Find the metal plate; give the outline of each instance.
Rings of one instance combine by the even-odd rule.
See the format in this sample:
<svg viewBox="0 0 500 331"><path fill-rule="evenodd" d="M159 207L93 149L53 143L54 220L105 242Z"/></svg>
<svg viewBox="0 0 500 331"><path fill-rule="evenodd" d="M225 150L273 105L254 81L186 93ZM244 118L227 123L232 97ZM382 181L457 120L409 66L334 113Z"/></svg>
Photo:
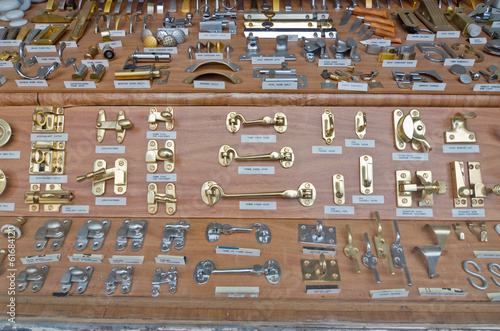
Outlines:
<svg viewBox="0 0 500 331"><path fill-rule="evenodd" d="M303 281L308 282L328 282L339 281L341 280L339 270L338 264L336 259L329 260L325 259L323 261L321 258L317 260L313 259L302 259L301 261L302 273ZM324 273L321 272L321 264L324 269Z"/></svg>
<svg viewBox="0 0 500 331"><path fill-rule="evenodd" d="M317 225L299 224L298 229L298 242L303 243L316 245L337 246L336 229L337 228L328 226L323 226L322 234L318 235L316 230Z"/></svg>

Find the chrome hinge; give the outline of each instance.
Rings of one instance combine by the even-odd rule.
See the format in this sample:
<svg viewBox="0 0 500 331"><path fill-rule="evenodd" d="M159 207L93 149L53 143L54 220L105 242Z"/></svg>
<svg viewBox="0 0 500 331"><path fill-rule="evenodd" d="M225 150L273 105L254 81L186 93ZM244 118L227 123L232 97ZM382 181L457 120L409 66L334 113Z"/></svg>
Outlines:
<svg viewBox="0 0 500 331"><path fill-rule="evenodd" d="M44 249L51 238L52 240L51 249L55 251L60 249L64 243L72 223L71 219L65 219L61 221L57 219L50 219L45 222L43 226L38 229L35 234L35 244L34 248L36 251L40 251Z"/></svg>
<svg viewBox="0 0 500 331"><path fill-rule="evenodd" d="M123 110L119 110L116 121L106 121L106 114L104 109L99 109L98 113L95 126L96 130L96 138L99 143L103 141L105 134L105 130L116 130L116 138L118 143L122 143L125 137L126 130L132 128L133 126L132 122L126 118L125 111Z"/></svg>
<svg viewBox="0 0 500 331"><path fill-rule="evenodd" d="M251 267L246 268L230 269L216 269L215 264L210 260L199 262L196 267L194 273L194 278L195 282L199 285L203 285L207 283L211 276L211 274L227 274L231 273L242 274L248 274L259 275L264 274L266 278L269 283L275 285L279 283L281 279L281 270L280 266L278 262L274 260L269 260L263 265L255 264Z"/></svg>
<svg viewBox="0 0 500 331"><path fill-rule="evenodd" d="M44 212L58 212L61 205L71 203L75 196L72 191L66 191L62 190L62 184L46 184L45 192L41 190L41 184L31 184L31 191L25 192L24 197L24 203L29 204L29 212L38 212L40 209L40 204L44 204Z"/></svg>
<svg viewBox="0 0 500 331"><path fill-rule="evenodd" d="M93 239L90 247L93 251L97 251L101 248L109 229L111 225L111 221L107 220L99 221L100 220L88 219L84 224L78 231L76 236L77 238L75 248L78 251L82 251L86 249L88 244L89 239Z"/></svg>
<svg viewBox="0 0 500 331"><path fill-rule="evenodd" d="M16 279L17 281L17 291L20 292L24 291L28 287L28 282L32 282L31 288L33 293L40 291L47 277L50 267L47 265L43 265L39 267L32 265L26 267L26 269L20 272Z"/></svg>
<svg viewBox="0 0 500 331"><path fill-rule="evenodd" d="M273 118L266 116L261 119L255 120L246 120L242 114L231 112L227 115L226 122L226 127L229 132L234 133L238 132L241 126L248 125L273 125L276 132L279 133L285 133L288 124L286 115L282 112L277 112Z"/></svg>
<svg viewBox="0 0 500 331"><path fill-rule="evenodd" d="M156 140L150 140L148 143L148 148L146 154L146 158L147 168L148 172L153 173L157 171L158 165L158 161L164 161L164 168L167 173L173 172L175 168L175 143L173 140L169 140L165 141L165 147L158 150L158 144Z"/></svg>
<svg viewBox="0 0 500 331"><path fill-rule="evenodd" d="M30 165L29 174L64 174L65 156L65 148L66 143L62 141L33 141L30 160Z"/></svg>
<svg viewBox="0 0 500 331"><path fill-rule="evenodd" d="M161 202L165 203L165 207L167 215L174 215L176 212L177 201L175 184L171 183L167 183L165 187L165 194L158 193L158 187L156 183L148 183L147 202L147 209L150 214L156 214L158 211L158 203Z"/></svg>
<svg viewBox="0 0 500 331"><path fill-rule="evenodd" d="M314 259L301 259L302 277L303 281L308 282L325 282L340 281L340 275L337 260L333 259L329 260L326 260L325 256L322 252L318 260Z"/></svg>
<svg viewBox="0 0 500 331"><path fill-rule="evenodd" d="M94 268L89 265L84 269L73 266L69 267L67 271L63 275L61 279L61 293L68 293L72 287L72 283L77 283L77 287L76 292L80 294L84 293L92 276Z"/></svg>
<svg viewBox="0 0 500 331"><path fill-rule="evenodd" d="M337 246L336 229L337 228L328 226L323 226L322 219L318 219L316 225L299 224L298 229L298 243L315 244L333 246Z"/></svg>
<svg viewBox="0 0 500 331"><path fill-rule="evenodd" d="M446 193L447 187L445 181L440 180L432 181L432 175L431 171L416 171L417 178L419 178L421 185L411 183L411 172L408 170L396 170L396 182L397 204L398 207L412 207L412 197L411 193L414 192L421 191L422 193L419 203L419 207L432 207L434 204L433 194L435 193L441 195Z"/></svg>
<svg viewBox="0 0 500 331"><path fill-rule="evenodd" d="M56 132L60 133L64 131L64 108L55 107L49 106L38 106L34 108L33 115L32 133L47 133Z"/></svg>
<svg viewBox="0 0 500 331"><path fill-rule="evenodd" d="M103 159L99 159L94 162L94 171L77 177L77 182L81 182L87 179L92 179L92 193L95 195L103 195L105 192L105 181L114 178L114 193L118 195L122 195L126 193L127 189L127 160L123 158L118 158L115 162L115 167L113 168L106 169L106 161Z"/></svg>
<svg viewBox="0 0 500 331"><path fill-rule="evenodd" d="M165 122L166 128L166 130L170 131L173 130L174 126L174 109L171 107L167 107L165 111L159 111L156 107L152 107L151 109L150 107L150 113L148 117L149 128L152 130L156 130L158 127L158 122Z"/></svg>
<svg viewBox="0 0 500 331"><path fill-rule="evenodd" d="M128 239L132 239L131 248L132 251L139 251L142 247L143 242L146 235L148 224L146 220L135 220L125 219L116 234L116 238L115 249L119 251L126 249Z"/></svg>
<svg viewBox="0 0 500 331"><path fill-rule="evenodd" d="M125 267L114 267L107 276L105 280L105 290L107 295L113 294L116 288L117 283L121 283L121 293L126 294L130 292L132 284L134 267L130 266Z"/></svg>
<svg viewBox="0 0 500 331"><path fill-rule="evenodd" d="M162 242L160 248L162 252L167 252L171 250L172 244L178 250L184 248L185 244L187 231L191 225L184 220L180 220L178 223L167 223L163 232Z"/></svg>
<svg viewBox="0 0 500 331"><path fill-rule="evenodd" d="M254 227L256 228L255 232L255 236L258 243L262 245L266 245L269 244L272 238L270 228L264 224L260 223L253 223L249 228L234 227L229 224L222 224L215 222L211 222L206 229L206 237L208 241L212 243L218 241L221 235L222 234L229 235L235 232L252 232Z"/></svg>
<svg viewBox="0 0 500 331"><path fill-rule="evenodd" d="M157 268L153 277L152 284L152 290L151 295L156 298L159 294L161 284L168 283L168 289L169 293L175 293L177 289L177 267L172 265L167 273L161 268Z"/></svg>
<svg viewBox="0 0 500 331"><path fill-rule="evenodd" d="M432 150L431 146L425 137L426 127L420 116L419 110L413 109L406 116L401 109L395 109L393 113L393 119L395 143L397 150L404 150L407 143L411 143L412 149L415 150L427 149L428 151Z"/></svg>
<svg viewBox="0 0 500 331"><path fill-rule="evenodd" d="M322 136L326 143L327 144L331 144L333 140L335 137L335 129L334 116L329 109L325 109L321 117L322 129Z"/></svg>
<svg viewBox="0 0 500 331"><path fill-rule="evenodd" d="M447 144L454 143L477 143L476 132L470 131L467 126L467 119L471 119L476 118L477 114L472 112L467 114L459 113L455 113L452 119L452 127L451 131L445 131L445 141Z"/></svg>

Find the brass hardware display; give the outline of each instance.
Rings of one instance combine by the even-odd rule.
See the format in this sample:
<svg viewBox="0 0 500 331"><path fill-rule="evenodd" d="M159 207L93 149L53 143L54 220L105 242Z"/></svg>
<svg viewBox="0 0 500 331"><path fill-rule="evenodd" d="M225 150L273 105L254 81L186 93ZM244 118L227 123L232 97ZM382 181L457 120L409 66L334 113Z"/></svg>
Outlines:
<svg viewBox="0 0 500 331"><path fill-rule="evenodd" d="M365 137L366 133L367 121L366 116L366 112L363 112L359 111L355 116L355 132L359 139L363 139Z"/></svg>
<svg viewBox="0 0 500 331"><path fill-rule="evenodd" d="M107 235L109 229L111 225L111 221L107 220L99 221L100 220L88 219L84 224L78 231L76 235L77 239L75 245L75 249L78 251L82 251L86 249L88 245L89 239L93 239L90 247L94 252L100 249Z"/></svg>
<svg viewBox="0 0 500 331"><path fill-rule="evenodd" d="M4 146L10 139L12 134L12 130L8 122L2 119L0 119L0 147Z"/></svg>
<svg viewBox="0 0 500 331"><path fill-rule="evenodd" d="M156 214L158 211L158 203L161 202L165 203L166 207L166 213L169 215L174 215L176 211L177 201L175 184L171 183L167 183L165 187L165 193L163 194L158 193L158 189L157 184L153 183L148 183L147 200L147 207L148 213L152 214Z"/></svg>
<svg viewBox="0 0 500 331"><path fill-rule="evenodd" d="M461 227L460 223L456 223L453 225L455 233L457 237L460 241L464 241L465 239L465 235L462 231L462 225Z"/></svg>
<svg viewBox="0 0 500 331"><path fill-rule="evenodd" d="M429 278L433 278L439 276L436 271L437 263L440 256L445 254L448 252L444 249L446 240L448 236L451 231L451 226L447 225L442 225L426 224L423 229L427 229L433 232L437 239L437 245L420 246L416 246L415 249L416 251L420 251L426 259L428 266L428 272Z"/></svg>
<svg viewBox="0 0 500 331"><path fill-rule="evenodd" d="M401 109L395 109L393 113L393 118L395 142L396 148L399 150L404 150L407 143L411 143L412 149L417 151L421 149L424 151L425 147L428 151L432 150L431 146L425 137L426 127L420 116L419 110L413 109L406 116Z"/></svg>
<svg viewBox="0 0 500 331"><path fill-rule="evenodd" d="M421 181L421 185L411 183L411 172L408 170L396 170L396 185L397 207L412 207L412 192L422 191L421 197L419 200L419 207L432 207L434 204L433 194L435 193L439 195L446 194L447 186L445 182L441 180L432 181L432 171L416 171L416 176Z"/></svg>
<svg viewBox="0 0 500 331"><path fill-rule="evenodd" d="M148 172L153 173L157 172L158 165L158 161L164 161L164 170L168 173L174 172L175 166L175 143L173 140L169 140L165 141L165 147L159 149L157 140L150 140L148 143L148 149L146 153L146 158L147 168Z"/></svg>
<svg viewBox="0 0 500 331"><path fill-rule="evenodd" d="M145 220L137 220L125 219L117 231L116 236L115 249L118 251L122 251L127 247L128 239L131 239L131 250L135 252L141 249L145 238L148 226L148 222Z"/></svg>
<svg viewBox="0 0 500 331"><path fill-rule="evenodd" d="M469 185L467 186L465 182L465 170L464 163L459 161L454 161L451 166L453 180L454 200L454 206L460 208L467 207L467 199L470 195L472 207L484 207L485 201L484 201L487 196L492 193L500 197L500 184L496 185L492 188L488 188L482 181L481 168L480 162L468 162Z"/></svg>
<svg viewBox="0 0 500 331"><path fill-rule="evenodd" d="M190 227L190 224L184 220L181 220L177 223L167 223L163 232L162 238L162 242L160 248L161 252L169 252L173 246L175 249L179 250L184 248L186 241L187 231Z"/></svg>
<svg viewBox="0 0 500 331"><path fill-rule="evenodd" d="M31 289L33 293L39 292L42 288L45 281L50 268L48 265L43 265L39 267L32 265L28 265L26 269L20 272L16 279L17 283L17 287L16 288L18 292L25 291L27 287L29 282L32 282Z"/></svg>
<svg viewBox="0 0 500 331"><path fill-rule="evenodd" d="M375 211L375 215L377 224L377 232L373 238L375 246L376 253L379 259L387 259L388 266L390 271L391 275L395 275L394 265L393 265L388 245L386 241L382 235L382 226L380 218L378 211Z"/></svg>
<svg viewBox="0 0 500 331"><path fill-rule="evenodd" d="M421 0L419 7L414 10L414 13L428 28L434 32L441 31L449 31L454 29L452 28L439 8L437 2L430 0Z"/></svg>
<svg viewBox="0 0 500 331"><path fill-rule="evenodd" d="M65 156L65 151L66 143L62 141L32 141L32 148L30 156L30 163L29 174L64 174Z"/></svg>
<svg viewBox="0 0 500 331"><path fill-rule="evenodd" d="M163 111L159 111L157 107L154 107L150 108L150 113L148 117L148 122L150 130L156 130L158 127L158 122L165 122L166 130L170 131L173 130L174 126L174 111L173 107L168 107Z"/></svg>
<svg viewBox="0 0 500 331"><path fill-rule="evenodd" d="M99 49L97 45L90 45L88 48L87 52L84 56L84 59L94 59L97 54L99 53Z"/></svg>
<svg viewBox="0 0 500 331"><path fill-rule="evenodd" d="M345 191L344 176L340 174L336 174L332 176L333 194L333 200L336 205L341 205L345 204Z"/></svg>
<svg viewBox="0 0 500 331"><path fill-rule="evenodd" d="M132 122L126 118L125 110L119 110L116 121L106 121L106 113L104 109L99 109L98 113L95 126L96 130L96 138L99 143L103 141L105 136L105 130L116 130L116 138L118 143L122 143L125 137L126 130L132 128L133 126Z"/></svg>
<svg viewBox="0 0 500 331"><path fill-rule="evenodd" d="M272 197L283 198L297 198L300 204L305 207L311 207L316 199L316 189L311 183L307 182L302 183L297 190L286 190L279 192L253 193L248 193L226 194L220 185L213 181L207 181L202 185L201 192L201 196L204 203L210 206L212 206L218 202L222 198L268 198Z"/></svg>
<svg viewBox="0 0 500 331"><path fill-rule="evenodd" d="M34 108L33 116L32 133L59 133L64 132L64 108L48 106L38 106Z"/></svg>
<svg viewBox="0 0 500 331"><path fill-rule="evenodd" d="M88 23L90 21L90 17L96 6L95 0L90 0L86 2L78 13L75 25L69 38L76 42L82 37L84 33Z"/></svg>
<svg viewBox="0 0 500 331"><path fill-rule="evenodd" d="M14 223L12 224L6 224L1 227L0 231L4 237L8 239L11 238L18 239L22 236L21 227L26 221L27 220L23 217L18 217Z"/></svg>
<svg viewBox="0 0 500 331"><path fill-rule="evenodd" d="M467 224L469 231L475 235L480 242L488 242L487 237L486 222L482 221L477 224L471 221L468 221Z"/></svg>
<svg viewBox="0 0 500 331"><path fill-rule="evenodd" d="M286 115L282 112L277 112L273 118L266 116L260 119L254 120L246 120L242 114L231 112L226 116L226 127L230 133L234 133L238 132L242 126L249 125L273 125L276 132L279 133L283 133L287 130L288 123Z"/></svg>
<svg viewBox="0 0 500 331"><path fill-rule="evenodd" d="M168 283L168 289L169 293L175 293L177 289L177 267L172 265L167 273L161 268L157 268L153 277L152 284L152 291L151 293L152 297L157 297L159 294L161 284Z"/></svg>
<svg viewBox="0 0 500 331"><path fill-rule="evenodd" d="M29 212L38 212L40 209L40 204L43 204L44 210L46 212L59 212L61 205L66 204L70 204L73 200L75 196L72 191L64 191L61 184L46 184L45 191L41 191L41 184L30 184L31 190L24 193L24 203L29 204Z"/></svg>
<svg viewBox="0 0 500 331"><path fill-rule="evenodd" d="M333 246L337 246L336 228L331 226L323 226L322 219L318 219L316 225L303 224L299 224L298 229L298 242L301 243L322 245Z"/></svg>
<svg viewBox="0 0 500 331"><path fill-rule="evenodd" d="M7 185L7 177L3 171L3 170L0 169L0 196L3 193Z"/></svg>
<svg viewBox="0 0 500 331"><path fill-rule="evenodd" d="M61 221L57 219L49 219L36 231L35 236L35 243L34 248L36 251L40 251L44 249L50 239L52 239L51 248L54 251L60 250L63 245L73 221L69 219L65 219Z"/></svg>
<svg viewBox="0 0 500 331"><path fill-rule="evenodd" d="M390 246L391 252L393 258L394 266L398 268L403 268L407 282L408 286L412 286L411 276L410 275L409 270L407 265L403 248L400 242L401 237L397 220L393 220L393 222L396 234L396 238L395 242Z"/></svg>
<svg viewBox="0 0 500 331"><path fill-rule="evenodd" d="M360 178L360 192L365 195L373 194L373 161L372 156L364 155L359 158L360 162L359 170Z"/></svg>
<svg viewBox="0 0 500 331"><path fill-rule="evenodd" d="M230 69L235 72L243 70L242 69L242 67L237 64L230 62L223 61L219 60L208 60L203 62L194 64L185 69L185 72L194 72L198 69L203 66L210 65L219 64L224 66Z"/></svg>
<svg viewBox="0 0 500 331"><path fill-rule="evenodd" d="M52 24L48 26L37 35L34 38L31 43L39 45L54 45L62 36L70 24Z"/></svg>
<svg viewBox="0 0 500 331"><path fill-rule="evenodd" d="M115 80L148 80L153 81L158 79L162 76L163 72L158 69L150 68L152 69L137 69L115 70Z"/></svg>
<svg viewBox="0 0 500 331"><path fill-rule="evenodd" d="M92 179L92 193L99 196L105 194L105 181L114 178L114 193L118 195L122 195L126 193L127 189L127 160L123 158L118 158L115 162L115 167L113 168L106 169L106 161L102 159L97 159L94 163L93 171L77 177L77 182L81 182L87 179Z"/></svg>
<svg viewBox="0 0 500 331"><path fill-rule="evenodd" d="M117 283L121 283L121 293L126 294L130 292L132 284L134 267L130 266L124 267L114 267L106 277L105 282L105 291L108 296L114 293L116 289ZM112 0L108 0L109 4Z"/></svg>
<svg viewBox="0 0 500 331"><path fill-rule="evenodd" d="M266 261L264 265L255 264L251 267L246 268L230 269L217 269L213 261L209 260L204 261L200 261L196 266L194 273L194 278L195 282L199 285L203 285L207 283L210 278L212 274L226 274L233 273L240 274L265 275L266 279L270 284L275 285L279 283L281 279L281 270L280 266L278 262L274 260L270 260Z"/></svg>
<svg viewBox="0 0 500 331"><path fill-rule="evenodd" d="M454 207L459 208L467 208L468 204L468 198L470 194L470 189L466 186L465 179L465 172L464 163L459 161L455 161L451 163L451 168L453 183Z"/></svg>
<svg viewBox="0 0 500 331"><path fill-rule="evenodd" d="M287 169L293 166L294 160L294 155L293 151L291 147L284 147L278 152L272 152L268 154L255 155L247 156L239 156L236 150L228 145L223 145L219 150L218 156L219 164L225 167L229 166L233 161L266 161L279 160L282 167Z"/></svg>
<svg viewBox="0 0 500 331"><path fill-rule="evenodd" d="M329 260L326 259L324 254L320 254L319 260L311 259L301 259L302 277L303 281L308 282L325 282L340 281L340 275L337 260L333 259Z"/></svg>
<svg viewBox="0 0 500 331"><path fill-rule="evenodd" d="M345 245L343 250L345 255L350 259L353 260L356 270L357 273L361 273L360 265L357 257L359 256L359 249L355 246L353 245L353 241L351 231L349 224L346 224L345 226L348 238L348 243Z"/></svg>
<svg viewBox="0 0 500 331"><path fill-rule="evenodd" d="M467 119L471 119L476 118L477 114L472 112L470 113L455 113L451 121L452 123L452 129L445 132L445 141L447 144L454 143L477 143L476 132L469 130L467 126Z"/></svg>
<svg viewBox="0 0 500 331"><path fill-rule="evenodd" d="M322 136L326 143L327 144L331 144L333 140L335 137L335 127L334 116L329 109L325 109L321 117L322 129Z"/></svg>
<svg viewBox="0 0 500 331"><path fill-rule="evenodd" d="M182 83L187 84L192 84L195 79L208 75L217 76L221 76L227 78L230 82L234 84L238 84L243 82L242 78L235 74L231 73L224 72L218 71L208 71L206 72L202 72L193 74L188 76L184 79L183 78Z"/></svg>
<svg viewBox="0 0 500 331"><path fill-rule="evenodd" d="M375 278L377 284L380 284L381 282L380 278L379 273L376 267L378 263L378 259L377 258L371 251L371 246L369 238L368 233L364 233L364 235L366 246L366 252L362 257L362 262L364 266L373 270Z"/></svg>
<svg viewBox="0 0 500 331"><path fill-rule="evenodd" d="M76 293L80 294L84 293L92 276L94 268L89 265L83 269L73 266L69 267L63 275L61 279L61 293L68 293L71 289L73 283L77 283Z"/></svg>

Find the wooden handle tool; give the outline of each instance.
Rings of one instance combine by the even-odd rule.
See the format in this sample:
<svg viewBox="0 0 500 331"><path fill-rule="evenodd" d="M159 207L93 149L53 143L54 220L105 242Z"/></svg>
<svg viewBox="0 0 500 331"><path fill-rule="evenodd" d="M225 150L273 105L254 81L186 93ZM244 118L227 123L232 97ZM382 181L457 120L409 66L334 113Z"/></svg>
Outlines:
<svg viewBox="0 0 500 331"><path fill-rule="evenodd" d="M366 22L373 22L382 24L387 25L393 27L395 27L395 21L387 20L389 19L384 19L379 17L369 16L365 16L363 20Z"/></svg>
<svg viewBox="0 0 500 331"><path fill-rule="evenodd" d="M389 26L377 23L370 23L370 27L373 28L374 28L387 31L394 33L396 33L396 28L394 27Z"/></svg>
<svg viewBox="0 0 500 331"><path fill-rule="evenodd" d="M389 13L390 12L381 10L373 9L369 9L358 7L354 7L353 11L351 12L355 15L367 15L376 16L384 18L388 18L389 17Z"/></svg>
<svg viewBox="0 0 500 331"><path fill-rule="evenodd" d="M388 31L379 29L375 29L375 30L374 34L378 36L385 37L395 37L396 35L395 33Z"/></svg>

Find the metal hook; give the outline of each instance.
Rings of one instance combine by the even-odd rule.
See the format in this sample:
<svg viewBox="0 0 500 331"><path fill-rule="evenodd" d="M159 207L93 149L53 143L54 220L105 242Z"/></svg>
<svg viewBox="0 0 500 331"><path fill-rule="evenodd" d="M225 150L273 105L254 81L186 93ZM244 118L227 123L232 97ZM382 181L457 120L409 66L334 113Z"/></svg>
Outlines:
<svg viewBox="0 0 500 331"><path fill-rule="evenodd" d="M107 16L106 23L106 28L109 29L110 29L110 25L113 18L114 17L116 23L117 19L117 15L115 13L111 13Z"/></svg>
<svg viewBox="0 0 500 331"><path fill-rule="evenodd" d="M34 56L30 58L27 60L25 60L25 48L26 44L23 42L22 41L19 45L19 56L23 65L29 67L33 66L34 64L38 62L36 57Z"/></svg>
<svg viewBox="0 0 500 331"><path fill-rule="evenodd" d="M377 226L377 235L378 237L382 237L382 226L379 214L379 212L377 211L374 212L376 218Z"/></svg>
<svg viewBox="0 0 500 331"><path fill-rule="evenodd" d="M143 21L142 20L139 15L140 14L132 14L130 18L129 27L129 34L134 34L135 32L135 30L133 24L135 21L139 22Z"/></svg>
<svg viewBox="0 0 500 331"><path fill-rule="evenodd" d="M471 221L468 221L467 224L470 231L472 233L477 237L479 241L483 242L487 242L487 236L486 225L485 221L479 222L479 224L475 224ZM479 232L476 228L480 229Z"/></svg>
<svg viewBox="0 0 500 331"><path fill-rule="evenodd" d="M485 277L478 273L471 271L468 269L468 265L471 264L479 271L481 271L481 269L479 265L474 261L470 260L465 260L462 265L465 272L472 276L478 277L483 283L483 285L477 285L472 277L468 279L471 285L475 288L480 290L484 290L487 289L488 285L488 281Z"/></svg>
<svg viewBox="0 0 500 331"><path fill-rule="evenodd" d="M65 61L63 59L63 52L67 46L65 42L60 42L60 46L58 52L58 56L61 63L63 63L64 66L67 67L76 62L76 58L73 57L69 58Z"/></svg>
<svg viewBox="0 0 500 331"><path fill-rule="evenodd" d="M146 28L146 25L149 18L151 18L150 20L151 22L155 21L155 19L151 14L147 14L144 16L143 23L143 30L147 29Z"/></svg>
<svg viewBox="0 0 500 331"><path fill-rule="evenodd" d="M104 21L105 20L107 19L106 15L102 14L98 14L96 17L95 22L95 26L94 33L96 34L100 33L99 24L99 22L100 20L102 16Z"/></svg>
<svg viewBox="0 0 500 331"><path fill-rule="evenodd" d="M22 62L18 62L14 64L16 72L22 77L22 78L30 80L39 80L37 79L43 80L48 78L48 76L60 66L58 62L54 62L50 65L41 66L38 70L36 76L28 76L22 73L21 69L22 67Z"/></svg>
<svg viewBox="0 0 500 331"><path fill-rule="evenodd" d="M488 270L495 275L495 276L492 276L492 279L494 283L498 286L500 286L500 281L495 278L496 275L497 276L500 277L500 265L496 263L490 263L488 266ZM499 269L499 271L495 271L494 268L495 267Z"/></svg>

